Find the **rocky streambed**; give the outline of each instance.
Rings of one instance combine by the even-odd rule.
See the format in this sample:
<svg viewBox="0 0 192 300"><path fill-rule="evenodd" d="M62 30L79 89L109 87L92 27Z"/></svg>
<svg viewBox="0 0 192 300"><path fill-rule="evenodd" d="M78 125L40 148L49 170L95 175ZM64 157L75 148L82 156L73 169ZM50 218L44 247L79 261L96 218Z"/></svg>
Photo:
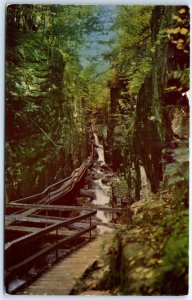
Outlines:
<svg viewBox="0 0 192 300"><path fill-rule="evenodd" d="M84 181L84 186L80 189L79 194L76 199L78 204L86 207L90 207L94 209L101 206L110 207L112 206L111 199L111 186L116 176L108 165L105 163L103 146L99 141L98 136L94 132L95 154L95 160L92 166L88 171ZM112 230L106 225L113 222L113 217L112 212L105 210L106 211L98 210L96 216L95 221L100 222L101 221L101 225L97 226L97 230L102 233ZM102 223L106 223L104 225Z"/></svg>

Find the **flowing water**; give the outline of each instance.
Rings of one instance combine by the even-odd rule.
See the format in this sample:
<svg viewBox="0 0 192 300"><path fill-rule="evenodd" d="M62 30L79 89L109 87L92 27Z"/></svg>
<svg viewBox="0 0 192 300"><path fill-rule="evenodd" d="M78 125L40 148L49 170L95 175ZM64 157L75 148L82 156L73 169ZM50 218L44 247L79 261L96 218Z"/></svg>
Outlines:
<svg viewBox="0 0 192 300"><path fill-rule="evenodd" d="M101 176L101 178L96 180L94 180L95 186L95 200L93 200L93 204L98 206L102 205L106 206L110 206L110 184L106 184L102 183L102 177L108 176L109 172L110 171L102 171L102 166L104 165L106 166L104 155L104 151L103 146L99 141L98 137L96 133L94 133L94 135L95 143L98 155L98 158L95 169L94 168L94 173L100 176ZM110 212L106 211L102 211L98 210L97 213L97 217L101 222L105 223L109 223L112 217ZM111 230L112 229L105 226L100 225L98 226L99 232L103 233Z"/></svg>
<svg viewBox="0 0 192 300"><path fill-rule="evenodd" d="M105 163L104 154L103 146L99 143L99 141L98 137L96 133L94 133L95 144L97 148L98 157L98 161L103 162L101 163Z"/></svg>

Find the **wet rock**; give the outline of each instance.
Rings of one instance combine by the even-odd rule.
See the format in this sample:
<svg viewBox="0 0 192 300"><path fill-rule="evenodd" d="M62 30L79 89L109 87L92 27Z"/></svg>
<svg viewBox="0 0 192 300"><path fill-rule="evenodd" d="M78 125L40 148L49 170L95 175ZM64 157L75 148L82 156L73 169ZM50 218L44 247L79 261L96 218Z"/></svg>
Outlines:
<svg viewBox="0 0 192 300"><path fill-rule="evenodd" d="M111 169L107 164L103 164L100 166L100 170L103 171L111 171Z"/></svg>
<svg viewBox="0 0 192 300"><path fill-rule="evenodd" d="M84 196L80 197L82 196L76 198L77 205L82 205L86 203L86 204L91 202L93 199L89 197L84 197L86 196L82 197Z"/></svg>
<svg viewBox="0 0 192 300"><path fill-rule="evenodd" d="M87 198L84 198L84 203L90 203L93 199L89 197L85 197Z"/></svg>
<svg viewBox="0 0 192 300"><path fill-rule="evenodd" d="M101 222L103 221L99 218L95 216L94 219L95 222Z"/></svg>
<svg viewBox="0 0 192 300"><path fill-rule="evenodd" d="M92 178L91 173L89 176L85 177L85 185L89 185L92 180Z"/></svg>
<svg viewBox="0 0 192 300"><path fill-rule="evenodd" d="M111 172L107 174L108 177L113 178L114 178L114 176L113 172Z"/></svg>
<svg viewBox="0 0 192 300"><path fill-rule="evenodd" d="M98 178L97 177L99 176L94 176L93 175L94 178L92 178L92 175L91 177L86 177L85 180L85 185L86 183L85 187L88 189L94 189L98 187L97 183L93 180L98 180L99 178L98 179L95 179L95 177Z"/></svg>
<svg viewBox="0 0 192 300"><path fill-rule="evenodd" d="M106 176L101 179L101 182L106 185L108 185L112 183L111 176L106 175Z"/></svg>
<svg viewBox="0 0 192 300"><path fill-rule="evenodd" d="M101 189L101 187L98 182L92 181L90 184L89 188L92 189L98 189L96 190Z"/></svg>
<svg viewBox="0 0 192 300"><path fill-rule="evenodd" d="M102 174L94 173L92 175L92 179L95 180L99 180L102 176Z"/></svg>
<svg viewBox="0 0 192 300"><path fill-rule="evenodd" d="M98 162L94 162L92 166L94 169L95 167L95 171L96 170L98 166Z"/></svg>
<svg viewBox="0 0 192 300"><path fill-rule="evenodd" d="M95 199L95 191L92 189L80 189L80 195L83 196L88 197L92 199Z"/></svg>

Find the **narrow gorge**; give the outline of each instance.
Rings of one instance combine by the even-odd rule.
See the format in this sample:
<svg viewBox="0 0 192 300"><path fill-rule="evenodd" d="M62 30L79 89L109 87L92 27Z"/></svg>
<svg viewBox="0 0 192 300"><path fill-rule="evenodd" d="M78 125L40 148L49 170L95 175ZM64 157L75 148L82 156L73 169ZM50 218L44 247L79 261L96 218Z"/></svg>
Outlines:
<svg viewBox="0 0 192 300"><path fill-rule="evenodd" d="M6 276L15 276L9 285L16 286L24 273L22 262L22 244L27 248L28 239L33 238L34 250L28 249L30 256L25 258L30 270L40 269L35 259L39 255L48 262L48 269L61 262L60 254L76 251L86 242L103 241L100 252L76 281L68 295L143 295L147 296L172 295L187 295L189 290L188 270L189 266L189 140L190 94L189 78L190 66L190 8L185 5L70 5L12 4L7 7L6 24L6 83L5 158L5 230ZM12 246L21 258L10 258ZM60 293L65 283L61 274L58 284ZM66 243L68 249L56 247ZM21 272L21 277L15 272L17 266ZM82 232L88 234L85 238L80 237ZM52 254L55 261L48 261ZM61 225L61 235L57 233ZM34 241L41 241L37 246ZM48 256L43 257L43 250Z"/></svg>

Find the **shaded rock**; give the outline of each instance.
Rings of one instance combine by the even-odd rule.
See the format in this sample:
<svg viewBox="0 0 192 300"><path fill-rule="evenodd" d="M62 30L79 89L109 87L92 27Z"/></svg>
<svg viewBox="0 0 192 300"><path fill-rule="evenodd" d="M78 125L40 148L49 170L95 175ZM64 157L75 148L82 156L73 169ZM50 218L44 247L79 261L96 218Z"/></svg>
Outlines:
<svg viewBox="0 0 192 300"><path fill-rule="evenodd" d="M111 169L107 164L103 164L100 166L100 170L103 171L111 171Z"/></svg>
<svg viewBox="0 0 192 300"><path fill-rule="evenodd" d="M91 175L90 176L85 178L85 186L89 189L94 189L96 186L96 182L95 184L94 180L98 180L100 178L96 178L100 176L95 176L93 175L95 174ZM96 173L95 175L97 175Z"/></svg>
<svg viewBox="0 0 192 300"><path fill-rule="evenodd" d="M98 190L102 190L102 188L99 182L98 180L98 182L94 182L94 189Z"/></svg>
<svg viewBox="0 0 192 300"><path fill-rule="evenodd" d="M94 218L95 223L96 222L102 222L101 219L96 216Z"/></svg>
<svg viewBox="0 0 192 300"><path fill-rule="evenodd" d="M79 196L77 197L76 198L76 202L78 206L83 204L86 198L84 197Z"/></svg>
<svg viewBox="0 0 192 300"><path fill-rule="evenodd" d="M113 178L114 176L113 172L111 172L107 174L108 177Z"/></svg>
<svg viewBox="0 0 192 300"><path fill-rule="evenodd" d="M163 205L164 207L164 202L159 200L160 201L157 201L153 199L142 199L142 200L135 202L131 205L131 209L134 214L140 213L141 215L142 211L143 211L147 209L147 207L150 211L153 210L159 210Z"/></svg>
<svg viewBox="0 0 192 300"><path fill-rule="evenodd" d="M82 197L84 196L80 197L82 196L76 198L77 205L82 205L86 203L86 204L91 202L93 199L89 197L84 197L86 196Z"/></svg>
<svg viewBox="0 0 192 300"><path fill-rule="evenodd" d="M131 207L126 207L126 210L121 213L121 214L117 216L116 221L116 223L121 224L131 224L132 222L132 217L133 213L130 208Z"/></svg>
<svg viewBox="0 0 192 300"><path fill-rule="evenodd" d="M91 180L88 186L89 189L100 189L101 188L99 184L98 183L98 182L93 181L95 180Z"/></svg>
<svg viewBox="0 0 192 300"><path fill-rule="evenodd" d="M88 197L92 199L95 199L95 191L92 189L80 189L80 195L83 196Z"/></svg>
<svg viewBox="0 0 192 300"><path fill-rule="evenodd" d="M89 185L92 180L92 178L91 173L89 176L85 177L84 181L85 179L85 185L86 185L90 186Z"/></svg>
<svg viewBox="0 0 192 300"><path fill-rule="evenodd" d="M111 176L106 175L106 176L101 179L101 181L102 183L107 185L110 184L111 184L112 180L111 181Z"/></svg>
<svg viewBox="0 0 192 300"><path fill-rule="evenodd" d="M133 214L133 216L139 214L140 218L141 219L146 217L151 219L151 223L154 220L161 218L163 215L165 210L165 208L167 213L171 212L169 206L161 196L159 196L158 200L155 198L144 199L133 203L131 206L131 210ZM150 211L150 215L149 213Z"/></svg>
<svg viewBox="0 0 192 300"><path fill-rule="evenodd" d="M92 178L93 180L97 180L101 178L103 175L102 174L94 173L93 175L92 173Z"/></svg>

